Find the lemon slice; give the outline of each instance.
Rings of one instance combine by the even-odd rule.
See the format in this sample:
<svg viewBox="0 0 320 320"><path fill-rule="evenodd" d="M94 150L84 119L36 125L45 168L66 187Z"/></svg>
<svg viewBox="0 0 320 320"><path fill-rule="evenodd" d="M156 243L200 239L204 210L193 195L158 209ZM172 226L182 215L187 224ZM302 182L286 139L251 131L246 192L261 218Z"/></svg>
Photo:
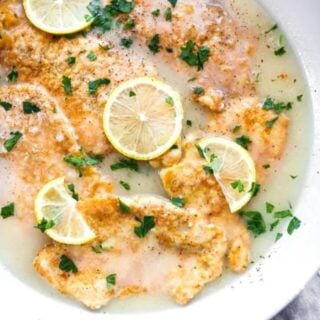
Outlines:
<svg viewBox="0 0 320 320"><path fill-rule="evenodd" d="M68 34L77 32L86 28L90 25L93 19L88 7L91 1L92 0L24 0L23 3L26 14L31 23L43 31L53 34Z"/></svg>
<svg viewBox="0 0 320 320"><path fill-rule="evenodd" d="M256 180L256 172L254 162L249 153L243 148L236 143L228 139L219 137L207 136L199 141L198 145L201 149L206 159L210 164L209 168L212 170L214 175L222 190L229 205L231 212L235 212L241 209L251 199L252 195L251 189Z"/></svg>
<svg viewBox="0 0 320 320"><path fill-rule="evenodd" d="M95 234L94 234L77 208L77 201L73 199L71 194L64 182L64 178L63 177L51 181L42 187L37 196L35 202L35 213L37 221L39 224L45 220L49 222L54 222L54 226L51 228L45 231L47 235L56 241L61 243L73 245L79 245L90 241L95 238Z"/></svg>
<svg viewBox="0 0 320 320"><path fill-rule="evenodd" d="M116 150L128 157L138 160L150 160L158 157L167 151L178 139L182 131L183 110L179 94L169 86L153 78L144 77L130 80L119 85L111 94L106 105L104 113L104 130L109 140Z"/></svg>

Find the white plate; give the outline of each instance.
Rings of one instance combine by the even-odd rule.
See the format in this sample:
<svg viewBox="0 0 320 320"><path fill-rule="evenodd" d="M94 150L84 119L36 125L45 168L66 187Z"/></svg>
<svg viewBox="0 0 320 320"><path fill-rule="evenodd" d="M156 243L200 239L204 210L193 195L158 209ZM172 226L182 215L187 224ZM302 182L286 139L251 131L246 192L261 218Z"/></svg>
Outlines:
<svg viewBox="0 0 320 320"><path fill-rule="evenodd" d="M310 92L314 108L314 144L307 177L304 183L303 190L295 211L297 215L303 219L303 225L293 237L285 237L272 253L271 258L264 261L257 279L256 270L251 270L234 282L234 288L227 287L212 294L206 294L201 296L185 308L176 306L153 313L150 311L131 314L117 312L106 315L102 313L94 313L64 302L63 299L52 299L48 296L44 296L26 286L0 266L0 319L11 319L20 318L25 320L48 319L123 319L127 320L140 319L167 319L184 320L200 318L205 319L234 320L232 319L261 320L270 318L294 298L316 271L320 264L320 208L320 95L320 0L260 0L282 27L299 57L305 71L310 88Z"/></svg>

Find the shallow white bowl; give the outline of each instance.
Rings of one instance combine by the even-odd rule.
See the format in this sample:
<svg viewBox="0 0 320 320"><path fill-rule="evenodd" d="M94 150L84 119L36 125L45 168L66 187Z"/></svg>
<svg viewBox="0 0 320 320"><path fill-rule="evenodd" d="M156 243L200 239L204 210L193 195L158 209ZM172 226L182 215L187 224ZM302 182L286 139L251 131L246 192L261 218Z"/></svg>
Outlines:
<svg viewBox="0 0 320 320"><path fill-rule="evenodd" d="M42 295L28 287L18 280L0 265L0 319L56 319L124 319L128 320L139 319L168 319L183 320L200 318L205 319L234 320L232 319L259 320L268 319L274 315L299 293L320 265L320 211L319 207L320 201L320 73L320 0L261 0L262 3L281 26L299 58L305 72L309 85L313 108L313 142L311 159L301 195L295 210L296 214L303 219L303 225L294 237L286 237L279 243L269 259L266 259L261 267L258 278L250 271L236 280L233 287L226 287L211 294L202 295L188 306L167 308L162 311L152 312L149 307L147 312L132 313L112 312L108 314L90 312L80 307L66 303L61 299L54 299Z"/></svg>

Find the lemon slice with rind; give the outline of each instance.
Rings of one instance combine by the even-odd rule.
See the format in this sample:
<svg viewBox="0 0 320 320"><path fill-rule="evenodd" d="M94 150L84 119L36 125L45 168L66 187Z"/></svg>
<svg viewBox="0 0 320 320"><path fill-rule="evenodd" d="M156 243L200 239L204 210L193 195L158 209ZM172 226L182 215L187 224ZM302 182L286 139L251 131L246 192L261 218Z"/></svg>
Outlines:
<svg viewBox="0 0 320 320"><path fill-rule="evenodd" d="M35 202L35 211L36 219L39 224L44 221L52 223L53 227L45 231L48 236L59 243L74 245L78 245L86 243L94 239L95 235L88 225L83 217L77 208L77 201L73 199L71 194L64 182L64 178L62 177L51 181L42 187L42 188L37 195Z"/></svg>
<svg viewBox="0 0 320 320"><path fill-rule="evenodd" d="M169 86L153 78L143 77L145 78L136 78L122 83L112 92L107 102L104 113L104 129L107 137L116 150L127 157L139 160L150 160L160 156L170 149L180 136L182 128L183 110L179 94Z"/></svg>
<svg viewBox="0 0 320 320"><path fill-rule="evenodd" d="M226 138L211 136L207 136L199 141L198 145L201 149L214 175L222 190L229 205L231 212L239 211L242 207L248 203L252 196L252 187L256 181L256 172L254 162L249 153L243 148L236 143Z"/></svg>
<svg viewBox="0 0 320 320"><path fill-rule="evenodd" d="M88 7L91 1L92 0L24 0L23 3L26 15L33 25L46 32L53 34L68 34L77 32L86 28L90 25L93 19Z"/></svg>

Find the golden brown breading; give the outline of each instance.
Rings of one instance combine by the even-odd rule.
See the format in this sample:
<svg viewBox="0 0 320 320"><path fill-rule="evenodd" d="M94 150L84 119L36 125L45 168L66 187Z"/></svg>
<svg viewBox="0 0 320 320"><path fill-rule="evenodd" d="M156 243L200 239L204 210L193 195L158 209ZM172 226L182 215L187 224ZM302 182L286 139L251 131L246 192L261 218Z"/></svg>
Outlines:
<svg viewBox="0 0 320 320"><path fill-rule="evenodd" d="M86 218L89 224L98 236L97 240L92 244L80 246L69 246L57 244L50 245L41 250L34 262L35 269L52 285L61 292L80 301L90 308L95 309L102 307L113 297L121 297L142 292L156 292L170 295L176 302L184 304L190 301L203 287L207 283L221 275L223 268L223 260L226 250L226 243L224 233L220 228L209 224L196 213L177 208L168 202L159 198L138 196L133 198L122 199L131 209L130 214L123 214L119 208L119 201L117 197L111 195L102 199L90 199L79 202L79 209ZM138 238L133 229L140 224L134 217L142 219L146 215L154 216L156 226L143 238ZM63 254L72 259L76 265L79 271L74 274L64 272L59 269L60 258ZM116 285L108 290L106 283L106 276L116 273ZM90 246L102 243L108 246L108 250L104 250L100 253L95 253Z"/></svg>

